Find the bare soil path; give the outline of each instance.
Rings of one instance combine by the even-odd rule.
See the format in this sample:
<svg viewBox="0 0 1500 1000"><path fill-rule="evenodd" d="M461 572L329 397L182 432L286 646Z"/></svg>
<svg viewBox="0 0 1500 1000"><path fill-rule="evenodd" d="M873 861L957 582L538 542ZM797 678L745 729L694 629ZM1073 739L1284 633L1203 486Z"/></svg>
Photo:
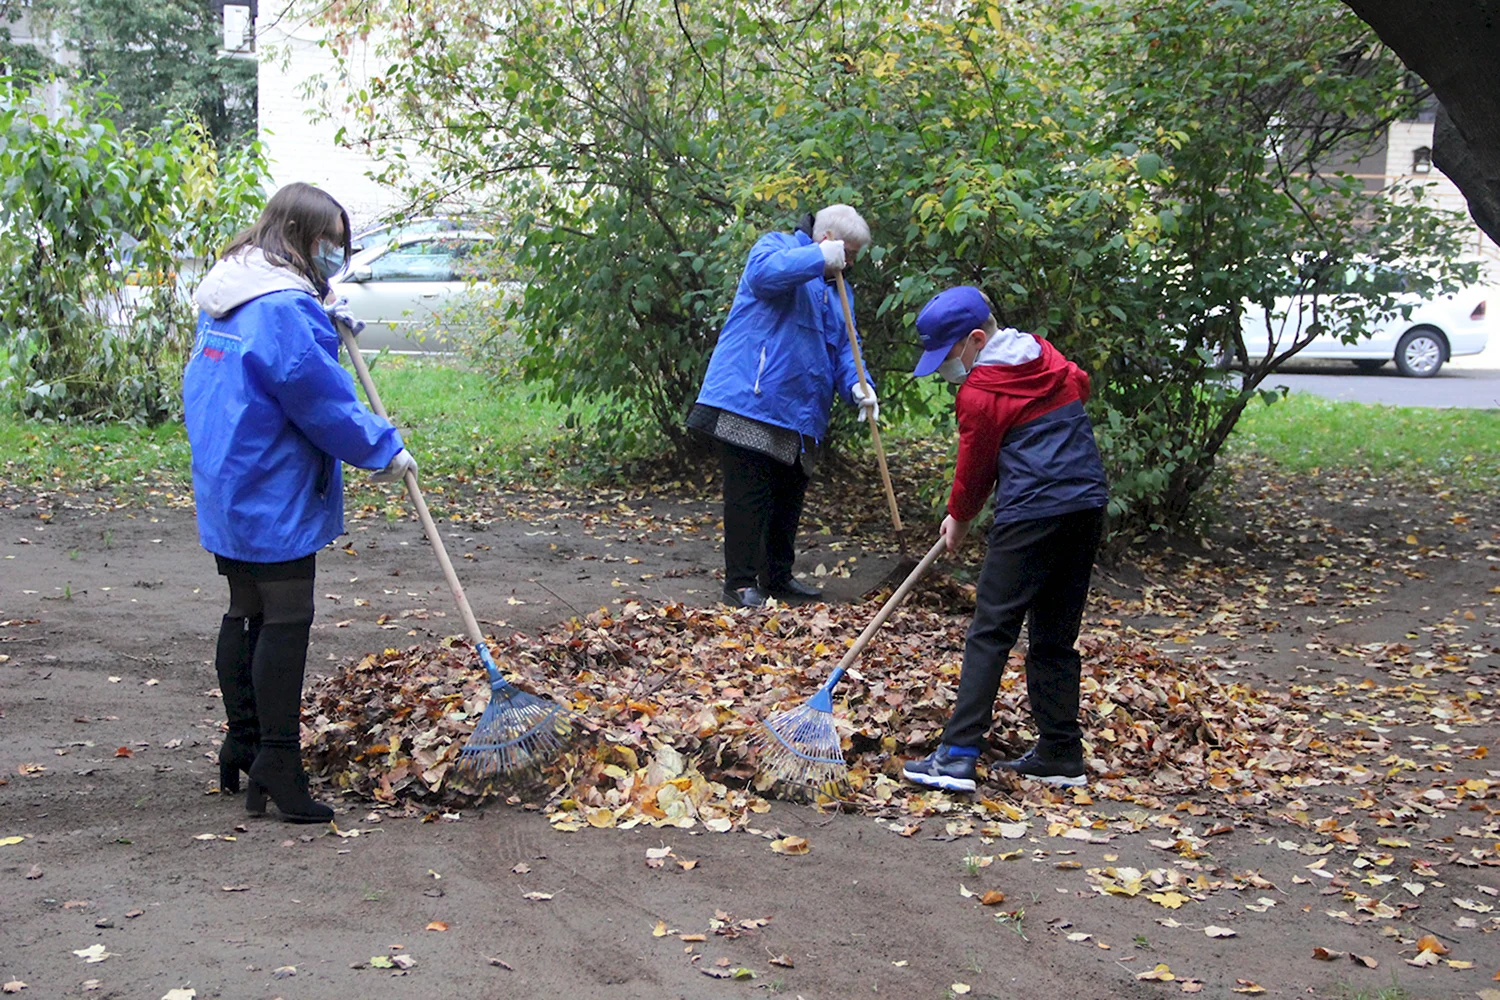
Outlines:
<svg viewBox="0 0 1500 1000"><path fill-rule="evenodd" d="M1413 997L1482 997L1500 968L1500 759L1487 755L1500 735L1500 504L1417 490L1398 495L1382 484L1278 484L1248 476L1239 501L1245 514L1208 551L1164 552L1104 572L1087 628L1212 661L1224 680L1302 694L1323 731L1365 727L1383 742L1368 762L1401 773L1394 783L1308 786L1294 802L1259 811L1189 796L1151 810L1101 798L1097 828L1083 838L1050 832L1044 816L1078 805L1034 793L1019 800L1036 820L1018 837L945 834L941 821L905 838L886 821L778 803L753 832L639 828L558 834L536 810L504 805L410 819L340 800L335 830L247 819L236 799L212 794L221 715L210 659L224 594L184 506L116 507L102 498L0 493L0 984L26 982L22 996L149 998L188 988L201 998L703 998L724 996L1086 998L1201 995L1338 996L1341 982L1368 989L1399 979ZM486 525L451 523L448 535L477 612L495 630L533 630L628 599L708 604L719 591L716 506L700 499L528 496ZM320 559L313 671L387 646L431 642L458 630L443 583L414 523L364 516ZM798 568L822 574L830 601L853 600L891 564L838 534L821 534L813 517ZM1171 908L1149 901L1152 871L1220 883ZM766 849L769 834L807 837L810 854L783 858ZM647 867L646 850L665 846L695 866ZM1005 905L986 908L959 887L1006 893ZM1470 707L1462 719L1427 711L1457 697ZM1101 889L1104 868L1117 887L1142 874L1136 894ZM1139 979L1163 962L1175 980ZM1418 947L1428 933L1446 952Z"/></svg>

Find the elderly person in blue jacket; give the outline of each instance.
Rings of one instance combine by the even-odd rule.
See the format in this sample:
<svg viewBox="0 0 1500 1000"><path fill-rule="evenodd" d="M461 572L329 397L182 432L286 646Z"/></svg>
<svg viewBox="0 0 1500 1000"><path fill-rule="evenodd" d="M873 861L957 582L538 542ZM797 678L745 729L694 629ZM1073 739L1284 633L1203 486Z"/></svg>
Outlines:
<svg viewBox="0 0 1500 1000"><path fill-rule="evenodd" d="M874 386L861 392L834 278L870 243L870 229L854 208L837 203L803 219L795 232L766 234L751 249L728 317L715 348L688 426L713 438L718 443L724 480L725 577L722 601L734 607L761 607L769 597L795 602L816 598L821 592L794 579L795 541L809 475L826 433L835 393L861 408L861 420L879 416Z"/></svg>
<svg viewBox="0 0 1500 1000"><path fill-rule="evenodd" d="M221 790L238 792L240 770L248 774L246 810L262 814L268 794L287 822L325 822L333 811L311 798L300 755L300 704L313 606L315 553L343 532L341 462L383 472L376 478L397 479L416 466L393 425L360 403L350 376L338 363L339 340L329 314L330 280L349 253L349 216L331 196L299 182L282 188L270 199L256 224L233 240L194 295L201 310L194 348L184 373L184 405L201 542L228 581L230 603L219 632L215 662L229 727L219 755Z"/></svg>

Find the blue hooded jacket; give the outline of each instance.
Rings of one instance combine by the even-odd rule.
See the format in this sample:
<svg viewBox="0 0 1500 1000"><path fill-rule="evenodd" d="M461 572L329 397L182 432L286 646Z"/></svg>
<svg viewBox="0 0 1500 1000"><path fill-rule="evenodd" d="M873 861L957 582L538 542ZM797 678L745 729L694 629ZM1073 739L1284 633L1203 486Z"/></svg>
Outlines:
<svg viewBox="0 0 1500 1000"><path fill-rule="evenodd" d="M369 469L384 469L404 445L393 424L375 415L358 399L351 376L338 364L338 336L310 284L293 270L271 264L257 248L217 263L194 296L201 308L195 344L182 381L201 544L210 552L236 560L274 563L301 558L317 551L344 531L341 461Z"/></svg>
<svg viewBox="0 0 1500 1000"><path fill-rule="evenodd" d="M858 382L836 286L825 281L823 251L803 232L766 234L752 247L727 319L714 349L697 402L799 433L819 442L825 436L835 391L852 403L850 388Z"/></svg>

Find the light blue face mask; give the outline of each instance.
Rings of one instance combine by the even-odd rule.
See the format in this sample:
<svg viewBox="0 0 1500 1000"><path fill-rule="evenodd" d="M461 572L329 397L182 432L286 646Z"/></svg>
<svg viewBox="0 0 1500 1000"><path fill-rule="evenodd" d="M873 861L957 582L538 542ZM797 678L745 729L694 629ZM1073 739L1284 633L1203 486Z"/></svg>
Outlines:
<svg viewBox="0 0 1500 1000"><path fill-rule="evenodd" d="M337 247L325 241L321 241L315 251L312 260L313 265L320 275L326 280L330 280L343 268L345 261L345 255L342 247Z"/></svg>

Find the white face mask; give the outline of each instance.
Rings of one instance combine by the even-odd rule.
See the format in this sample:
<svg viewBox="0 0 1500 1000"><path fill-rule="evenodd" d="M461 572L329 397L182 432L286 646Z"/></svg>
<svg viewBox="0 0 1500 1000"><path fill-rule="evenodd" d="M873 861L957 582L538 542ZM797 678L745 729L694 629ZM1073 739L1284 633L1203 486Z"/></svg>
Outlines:
<svg viewBox="0 0 1500 1000"><path fill-rule="evenodd" d="M964 364L960 357L954 357L943 361L935 371L938 375L951 384L960 385L964 383L970 371Z"/></svg>
<svg viewBox="0 0 1500 1000"><path fill-rule="evenodd" d="M956 356L944 360L934 372L940 376L948 382L955 385L962 385L972 370L972 366L968 365L964 362L963 357L968 345L967 339L964 346Z"/></svg>

